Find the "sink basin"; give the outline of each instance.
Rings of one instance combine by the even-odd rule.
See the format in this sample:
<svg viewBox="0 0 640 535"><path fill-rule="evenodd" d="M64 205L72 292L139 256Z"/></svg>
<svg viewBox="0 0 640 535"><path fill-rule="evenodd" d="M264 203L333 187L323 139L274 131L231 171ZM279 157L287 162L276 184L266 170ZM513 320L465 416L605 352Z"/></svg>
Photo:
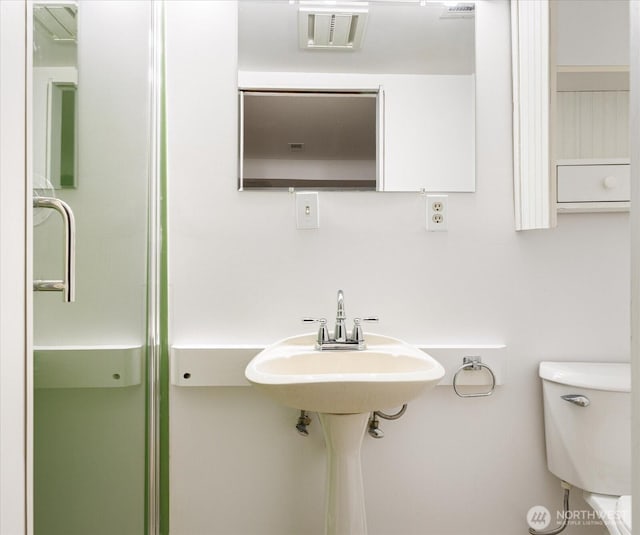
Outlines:
<svg viewBox="0 0 640 535"><path fill-rule="evenodd" d="M289 407L322 413L337 414L365 413L399 406L418 396L422 391L437 384L445 374L444 368L433 358L417 348L397 339L373 334L366 334L367 349L359 351L320 351L315 349L316 334L306 334L285 339L266 348L253 359L246 368L245 375L249 381L277 401Z"/></svg>

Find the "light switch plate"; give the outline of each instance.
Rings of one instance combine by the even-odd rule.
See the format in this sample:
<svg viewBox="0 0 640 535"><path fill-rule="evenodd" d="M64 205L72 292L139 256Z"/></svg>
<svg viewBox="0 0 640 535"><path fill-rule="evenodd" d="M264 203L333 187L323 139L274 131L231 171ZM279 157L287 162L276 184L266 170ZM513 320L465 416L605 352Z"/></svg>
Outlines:
<svg viewBox="0 0 640 535"><path fill-rule="evenodd" d="M298 229L315 229L319 228L319 199L318 192L295 192L296 214L296 225Z"/></svg>

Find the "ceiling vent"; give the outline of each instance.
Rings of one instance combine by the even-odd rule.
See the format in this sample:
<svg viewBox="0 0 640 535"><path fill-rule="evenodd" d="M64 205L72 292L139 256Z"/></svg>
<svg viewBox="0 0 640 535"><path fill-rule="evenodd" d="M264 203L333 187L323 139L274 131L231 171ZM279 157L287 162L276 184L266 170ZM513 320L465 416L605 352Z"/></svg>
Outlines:
<svg viewBox="0 0 640 535"><path fill-rule="evenodd" d="M354 5L341 7L331 6L300 6L299 11L299 40L300 48L307 49L348 50L357 50L361 48L369 8L354 3Z"/></svg>
<svg viewBox="0 0 640 535"><path fill-rule="evenodd" d="M69 4L45 4L34 6L34 17L37 24L45 30L54 41L77 41L77 6Z"/></svg>
<svg viewBox="0 0 640 535"><path fill-rule="evenodd" d="M288 143L290 152L304 152L304 143L299 142L297 143Z"/></svg>
<svg viewBox="0 0 640 535"><path fill-rule="evenodd" d="M446 5L444 8L440 17L441 19L462 18L473 18L475 15L475 3L467 3L462 2L452 5Z"/></svg>

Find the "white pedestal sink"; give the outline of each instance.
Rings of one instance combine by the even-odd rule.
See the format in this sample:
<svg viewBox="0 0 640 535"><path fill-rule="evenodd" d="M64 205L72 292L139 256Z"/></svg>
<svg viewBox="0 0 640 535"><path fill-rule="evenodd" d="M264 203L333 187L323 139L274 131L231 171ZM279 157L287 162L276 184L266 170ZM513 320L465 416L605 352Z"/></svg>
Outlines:
<svg viewBox="0 0 640 535"><path fill-rule="evenodd" d="M435 359L417 348L394 338L370 334L366 335L367 350L321 351L315 349L315 334L309 334L288 338L270 346L255 357L246 368L245 375L249 381L277 401L289 407L320 413L327 450L326 535L366 535L366 521L360 455L361 445L369 415L373 411L400 406L439 382L444 375L444 369Z"/></svg>

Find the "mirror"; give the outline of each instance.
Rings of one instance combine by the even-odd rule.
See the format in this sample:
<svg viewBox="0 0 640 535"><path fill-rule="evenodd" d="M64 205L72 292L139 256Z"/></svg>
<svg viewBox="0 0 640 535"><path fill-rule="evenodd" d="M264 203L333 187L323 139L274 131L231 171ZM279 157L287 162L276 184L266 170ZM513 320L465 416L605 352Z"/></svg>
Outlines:
<svg viewBox="0 0 640 535"><path fill-rule="evenodd" d="M266 108L256 112L256 124L248 124L247 109L240 118L239 189L247 189L246 177L253 179L254 188L291 188L291 180L314 178L314 188L333 189L374 189L378 191L430 191L475 192L475 7L473 3L445 3L426 1L319 2L294 2L283 0L244 0L238 3L238 85L242 104L249 92L284 93L377 93L376 120L376 159L367 166L376 170L374 186L369 172L364 186L353 183L364 176L340 176L322 173L322 168L335 170L330 158L305 156L294 148L310 148L311 138L300 137L304 132L317 133L322 129L313 110L295 109L301 99L263 99L261 103ZM285 154L290 156L283 166L294 170L303 158L315 162L304 174L251 176L247 172L254 169L251 153L243 143L259 133L263 136L261 148L280 144L270 153L262 152L263 168L282 168ZM363 161L358 153L344 153L344 149L362 145L355 128L349 141L332 132L322 135L326 143L343 146L342 161ZM275 135L290 123L297 138ZM350 107L347 115L357 115Z"/></svg>
<svg viewBox="0 0 640 535"><path fill-rule="evenodd" d="M35 178L34 182L39 187L60 189L77 187L77 142L76 138L77 124L77 87L78 79L77 56L77 5L73 3L40 3L33 6L34 17L33 90L33 167Z"/></svg>

